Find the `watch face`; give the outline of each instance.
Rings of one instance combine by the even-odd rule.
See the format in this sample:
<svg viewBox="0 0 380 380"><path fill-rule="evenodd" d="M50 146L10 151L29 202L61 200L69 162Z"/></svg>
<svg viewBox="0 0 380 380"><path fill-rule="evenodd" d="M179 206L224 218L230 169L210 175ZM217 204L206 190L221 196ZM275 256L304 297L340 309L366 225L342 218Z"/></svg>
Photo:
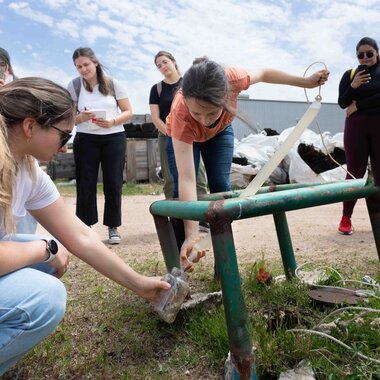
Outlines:
<svg viewBox="0 0 380 380"><path fill-rule="evenodd" d="M58 245L56 241L52 239L53 240L49 240L48 244L50 252L55 255L56 253L57 255L58 249Z"/></svg>

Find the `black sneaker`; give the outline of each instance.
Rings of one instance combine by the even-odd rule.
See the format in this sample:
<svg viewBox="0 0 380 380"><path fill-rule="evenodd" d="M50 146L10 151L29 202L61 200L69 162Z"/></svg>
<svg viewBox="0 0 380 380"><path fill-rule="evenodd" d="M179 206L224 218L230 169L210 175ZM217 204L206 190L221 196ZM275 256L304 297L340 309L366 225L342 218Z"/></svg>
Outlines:
<svg viewBox="0 0 380 380"><path fill-rule="evenodd" d="M121 237L117 229L117 227L110 227L108 228L109 236L109 244L119 244L121 241Z"/></svg>

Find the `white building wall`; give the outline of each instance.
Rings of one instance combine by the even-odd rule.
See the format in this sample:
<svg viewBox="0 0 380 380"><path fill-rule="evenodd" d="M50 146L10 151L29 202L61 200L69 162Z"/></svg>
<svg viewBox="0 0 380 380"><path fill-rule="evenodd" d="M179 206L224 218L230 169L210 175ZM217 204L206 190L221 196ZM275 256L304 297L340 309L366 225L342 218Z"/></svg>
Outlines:
<svg viewBox="0 0 380 380"><path fill-rule="evenodd" d="M294 126L308 108L307 102L259 100L246 98L238 98L238 106L239 114L247 120L250 124L259 129L270 128L275 130L279 133L285 129ZM331 132L332 135L344 131L345 111L340 108L338 104L334 103L322 103L322 107L317 119L322 132ZM235 133L235 137L239 140L253 132L249 127L237 118L233 122ZM309 127L312 131L319 133L316 121Z"/></svg>

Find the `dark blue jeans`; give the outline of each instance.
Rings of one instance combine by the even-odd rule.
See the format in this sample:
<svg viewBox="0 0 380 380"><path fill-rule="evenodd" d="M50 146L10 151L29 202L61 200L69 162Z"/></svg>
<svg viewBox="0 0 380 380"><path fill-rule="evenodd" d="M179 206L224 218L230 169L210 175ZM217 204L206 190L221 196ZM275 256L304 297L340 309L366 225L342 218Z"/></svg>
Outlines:
<svg viewBox="0 0 380 380"><path fill-rule="evenodd" d="M198 172L199 163L201 154L205 166L209 187L211 193L230 191L230 173L233 155L234 143L234 134L232 125L229 125L221 132L213 138L205 142L199 143L193 143L194 162L196 173ZM166 149L169 168L174 180L174 198L178 197L178 173L176 165L172 139L168 137L166 145Z"/></svg>
<svg viewBox="0 0 380 380"><path fill-rule="evenodd" d="M230 171L232 162L234 145L234 134L232 125L230 125L213 138L205 142L199 143L193 143L194 162L196 173L198 173L198 168L201 154L204 162L208 182L211 193L230 191ZM173 177L174 185L174 198L178 198L178 173L176 165L172 139L168 137L166 145L167 158L170 171ZM171 218L171 223L173 227L176 239L179 251L185 238L183 221L180 219Z"/></svg>

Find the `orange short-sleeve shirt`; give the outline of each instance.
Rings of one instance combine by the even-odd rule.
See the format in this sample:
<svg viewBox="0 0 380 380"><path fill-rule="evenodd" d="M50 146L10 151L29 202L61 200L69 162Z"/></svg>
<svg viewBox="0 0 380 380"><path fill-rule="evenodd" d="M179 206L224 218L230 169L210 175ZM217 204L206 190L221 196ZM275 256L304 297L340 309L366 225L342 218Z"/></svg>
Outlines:
<svg viewBox="0 0 380 380"><path fill-rule="evenodd" d="M166 119L167 131L168 135L175 139L191 144L194 142L203 142L209 140L222 131L232 122L234 115L233 115L225 110L222 113L218 123L215 127L211 128L204 126L198 122L192 117L184 100L182 92L178 91L173 100L170 112ZM238 96L240 92L247 89L250 85L250 77L246 70L235 68L225 68L225 72L229 83L229 98L228 102L231 107L236 109Z"/></svg>

